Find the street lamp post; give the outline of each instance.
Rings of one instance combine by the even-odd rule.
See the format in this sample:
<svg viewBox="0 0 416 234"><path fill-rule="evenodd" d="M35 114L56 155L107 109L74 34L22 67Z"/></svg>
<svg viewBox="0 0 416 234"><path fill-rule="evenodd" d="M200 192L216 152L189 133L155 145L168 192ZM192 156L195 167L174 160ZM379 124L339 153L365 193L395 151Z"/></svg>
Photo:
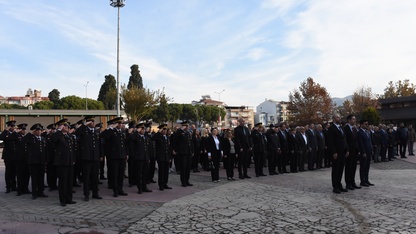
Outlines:
<svg viewBox="0 0 416 234"><path fill-rule="evenodd" d="M219 95L219 100L220 102L220 98L221 94L225 91L225 89L220 92L213 92Z"/></svg>
<svg viewBox="0 0 416 234"><path fill-rule="evenodd" d="M87 101L87 89L89 82L88 80L85 86L84 84L85 88L86 86L86 90L85 103L86 101L85 106L86 110L88 110Z"/></svg>
<svg viewBox="0 0 416 234"><path fill-rule="evenodd" d="M119 38L120 24L119 26L120 18L120 8L125 6L124 5L125 0L110 0L110 5L114 7L117 7L118 11L117 30L117 82L117 92L116 96L117 100L116 101L117 117L121 116L120 115L120 92L119 73Z"/></svg>

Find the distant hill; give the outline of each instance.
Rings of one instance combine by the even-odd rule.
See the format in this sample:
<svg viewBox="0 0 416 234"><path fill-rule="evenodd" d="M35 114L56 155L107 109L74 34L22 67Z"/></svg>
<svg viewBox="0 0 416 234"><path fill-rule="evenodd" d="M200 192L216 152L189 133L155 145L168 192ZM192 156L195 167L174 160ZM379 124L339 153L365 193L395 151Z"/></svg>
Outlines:
<svg viewBox="0 0 416 234"><path fill-rule="evenodd" d="M351 101L353 96L354 95L350 95L343 98L340 98L336 97L332 98L332 100L337 106L341 106L346 99L347 101L347 99Z"/></svg>

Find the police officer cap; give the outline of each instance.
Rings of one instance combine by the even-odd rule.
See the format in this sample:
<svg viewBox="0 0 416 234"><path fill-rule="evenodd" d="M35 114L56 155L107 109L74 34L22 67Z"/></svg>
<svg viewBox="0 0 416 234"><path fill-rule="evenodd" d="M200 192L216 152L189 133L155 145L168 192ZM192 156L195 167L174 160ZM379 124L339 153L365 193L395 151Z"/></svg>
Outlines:
<svg viewBox="0 0 416 234"><path fill-rule="evenodd" d="M271 128L275 128L276 126L272 124L271 124L267 127Z"/></svg>
<svg viewBox="0 0 416 234"><path fill-rule="evenodd" d="M89 122L90 121L94 122L95 120L95 116L85 116L84 118L85 122Z"/></svg>
<svg viewBox="0 0 416 234"><path fill-rule="evenodd" d="M258 123L257 124L256 122L255 127L259 127L263 125L262 124L261 122Z"/></svg>
<svg viewBox="0 0 416 234"><path fill-rule="evenodd" d="M16 121L14 120L13 120L6 122L6 125L10 127L12 127L16 126Z"/></svg>
<svg viewBox="0 0 416 234"><path fill-rule="evenodd" d="M144 128L145 124L144 123L140 123L135 127L138 128Z"/></svg>
<svg viewBox="0 0 416 234"><path fill-rule="evenodd" d="M158 129L166 129L167 128L167 124L162 124L158 126Z"/></svg>
<svg viewBox="0 0 416 234"><path fill-rule="evenodd" d="M184 121L180 123L183 127L184 126L189 125L189 122L188 121Z"/></svg>
<svg viewBox="0 0 416 234"><path fill-rule="evenodd" d="M33 126L29 129L33 131L34 130L43 130L43 126L39 123L37 123L33 125L31 125Z"/></svg>
<svg viewBox="0 0 416 234"><path fill-rule="evenodd" d="M117 117L107 122L108 124L121 123L123 122L123 117Z"/></svg>
<svg viewBox="0 0 416 234"><path fill-rule="evenodd" d="M19 128L17 129L26 130L26 127L29 125L25 123L23 123L16 126Z"/></svg>
<svg viewBox="0 0 416 234"><path fill-rule="evenodd" d="M84 123L84 119L82 119L78 121L77 120L76 124L80 125Z"/></svg>
<svg viewBox="0 0 416 234"><path fill-rule="evenodd" d="M144 126L147 127L151 127L152 126L152 122L146 122Z"/></svg>
<svg viewBox="0 0 416 234"><path fill-rule="evenodd" d="M102 128L103 124L104 123L99 122L101 123L96 124L95 127L98 128Z"/></svg>
<svg viewBox="0 0 416 234"><path fill-rule="evenodd" d="M72 124L69 126L71 129L75 129L77 124L79 123L74 123L76 124ZM68 124L69 124L69 123L68 122Z"/></svg>
<svg viewBox="0 0 416 234"><path fill-rule="evenodd" d="M128 128L135 128L136 123L134 122L136 121L130 121L132 122L128 123Z"/></svg>
<svg viewBox="0 0 416 234"><path fill-rule="evenodd" d="M55 124L51 124L47 126L47 129L56 129Z"/></svg>
<svg viewBox="0 0 416 234"><path fill-rule="evenodd" d="M55 123L55 125L59 126L62 125L69 125L68 119L67 118L63 118L65 119L62 119Z"/></svg>

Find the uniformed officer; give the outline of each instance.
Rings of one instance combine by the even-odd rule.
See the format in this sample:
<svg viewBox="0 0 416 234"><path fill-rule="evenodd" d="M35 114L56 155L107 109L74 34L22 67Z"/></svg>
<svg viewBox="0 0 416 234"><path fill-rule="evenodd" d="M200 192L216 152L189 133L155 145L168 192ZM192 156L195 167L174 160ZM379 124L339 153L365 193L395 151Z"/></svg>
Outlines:
<svg viewBox="0 0 416 234"><path fill-rule="evenodd" d="M148 178L147 180L149 164L149 143L150 139L145 135L145 127L143 123L136 125L137 131L133 133L130 137L131 137L131 143L132 149L131 151L133 155L129 156L133 158L134 167L135 183L136 181L139 195L143 192L151 192L153 191L147 188Z"/></svg>
<svg viewBox="0 0 416 234"><path fill-rule="evenodd" d="M93 193L91 198L98 199L103 199L98 193L99 171L99 163L101 158L100 149L101 145L99 132L95 131L95 123L94 116L86 116L84 119L84 123L82 124L76 129L75 134L77 136L79 153L82 161L81 165L82 167L83 190L84 192L84 201L89 201L90 189Z"/></svg>
<svg viewBox="0 0 416 234"><path fill-rule="evenodd" d="M268 164L269 174L271 175L275 175L280 174L276 170L278 163L277 164L280 151L280 144L278 135L274 125L270 123L268 131L266 132L267 142L267 150Z"/></svg>
<svg viewBox="0 0 416 234"><path fill-rule="evenodd" d="M189 124L187 121L183 121L181 124L182 127L178 129L175 133L174 140L175 138L175 143L173 147L173 154L180 159L180 179L183 187L192 186L194 185L189 182L190 176L190 172L192 164L193 150L194 149L191 135L189 131Z"/></svg>
<svg viewBox="0 0 416 234"><path fill-rule="evenodd" d="M32 188L32 199L36 199L38 197L48 197L44 192L44 180L45 168L47 159L46 140L45 138L41 136L43 128L41 124L38 123L33 125L30 129L32 132L27 134L25 137L25 141L27 150L27 161L30 174L31 178Z"/></svg>
<svg viewBox="0 0 416 234"><path fill-rule="evenodd" d="M172 188L168 186L169 166L170 161L171 163L172 157L170 151L170 142L168 137L167 136L167 124L160 124L162 125L158 126L159 131L153 135L152 139L155 143L155 146L156 158L158 166L158 180L159 190L163 191L165 189L172 189Z"/></svg>
<svg viewBox="0 0 416 234"><path fill-rule="evenodd" d="M149 144L149 163L148 170L147 183L156 183L156 181L154 179L155 170L156 166L155 149L155 144L153 140L152 139L152 130L151 125L152 127L152 122L148 122L146 123L145 124L145 135L148 140Z"/></svg>
<svg viewBox="0 0 416 234"><path fill-rule="evenodd" d="M253 144L254 158L255 169L256 177L262 176L266 176L263 172L263 164L265 156L266 147L266 143L262 132L262 127L263 129L262 123L257 123L252 131L251 135Z"/></svg>
<svg viewBox="0 0 416 234"><path fill-rule="evenodd" d="M105 147L108 166L108 173L109 185L113 190L113 196L117 197L120 195L125 196L128 194L123 191L123 184L125 167L128 156L126 146L126 132L122 131L123 125L123 117L118 117L107 122L111 126L101 134L105 141L106 149Z"/></svg>
<svg viewBox="0 0 416 234"><path fill-rule="evenodd" d="M17 134L15 131L16 127L16 123L15 119L10 121L6 122L7 128L0 135L0 140L3 140L4 144L4 147L2 155L2 159L4 160L5 168L5 177L6 189L6 193L10 193L10 191L16 191L16 168L14 159L16 152L16 146Z"/></svg>
<svg viewBox="0 0 416 234"><path fill-rule="evenodd" d="M68 204L75 204L76 202L72 200L73 182L73 166L75 162L74 149L74 145L73 138L68 134L69 128L68 120L65 118L55 123L58 127L56 132L52 134L51 139L51 144L53 144L54 148L55 155L54 160L54 164L56 167L59 180L59 198L61 206L65 206Z"/></svg>
<svg viewBox="0 0 416 234"><path fill-rule="evenodd" d="M14 158L15 162L17 179L17 196L19 196L23 194L30 194L30 192L28 188L30 176L28 167L26 151L26 146L24 140L24 138L26 134L26 129L28 124L24 123L17 125L17 131L16 150L16 154Z"/></svg>
<svg viewBox="0 0 416 234"><path fill-rule="evenodd" d="M46 144L47 158L47 164L46 168L47 176L47 184L49 188L49 191L57 190L58 189L57 182L57 173L56 168L54 164L55 152L54 148L54 144L51 144L51 136L56 132L56 128L55 123L54 123L47 126L46 131L42 133L42 137L46 140Z"/></svg>

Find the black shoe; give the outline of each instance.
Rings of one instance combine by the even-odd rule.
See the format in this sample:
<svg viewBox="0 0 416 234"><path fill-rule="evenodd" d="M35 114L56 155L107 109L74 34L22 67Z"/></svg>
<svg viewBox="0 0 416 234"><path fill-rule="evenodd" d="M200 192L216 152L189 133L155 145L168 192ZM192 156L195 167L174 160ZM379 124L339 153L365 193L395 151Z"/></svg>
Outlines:
<svg viewBox="0 0 416 234"><path fill-rule="evenodd" d="M185 184L180 185L183 187L187 187L187 185Z"/></svg>
<svg viewBox="0 0 416 234"><path fill-rule="evenodd" d="M84 201L89 201L89 196L85 196L84 199Z"/></svg>
<svg viewBox="0 0 416 234"><path fill-rule="evenodd" d="M198 172L196 173L200 172L197 168L195 172Z"/></svg>
<svg viewBox="0 0 416 234"><path fill-rule="evenodd" d="M333 193L340 194L342 192L338 189L333 189Z"/></svg>
<svg viewBox="0 0 416 234"><path fill-rule="evenodd" d="M6 191L6 193L10 193L11 189L9 188L7 188Z"/></svg>
<svg viewBox="0 0 416 234"><path fill-rule="evenodd" d="M32 200L38 199L37 198L37 196L33 195L32 196Z"/></svg>
<svg viewBox="0 0 416 234"><path fill-rule="evenodd" d="M113 195L113 197L118 197L118 193L116 192L114 192Z"/></svg>
<svg viewBox="0 0 416 234"><path fill-rule="evenodd" d="M71 201L67 202L67 204L76 204L76 202L74 201Z"/></svg>
<svg viewBox="0 0 416 234"><path fill-rule="evenodd" d="M96 199L102 199L102 197L97 194L95 194L91 196L93 197L91 198Z"/></svg>
<svg viewBox="0 0 416 234"><path fill-rule="evenodd" d="M366 185L373 186L375 185L373 184L368 181L366 183L368 184Z"/></svg>
<svg viewBox="0 0 416 234"><path fill-rule="evenodd" d="M148 181L151 183L156 183L156 181L154 181L153 179Z"/></svg>
<svg viewBox="0 0 416 234"><path fill-rule="evenodd" d="M268 175L262 174L259 175L262 176L266 176Z"/></svg>
<svg viewBox="0 0 416 234"><path fill-rule="evenodd" d="M192 184L188 182L187 181L186 186L193 186L193 184Z"/></svg>
<svg viewBox="0 0 416 234"><path fill-rule="evenodd" d="M123 191L119 191L118 194L119 195L123 196L127 196L128 194Z"/></svg>
<svg viewBox="0 0 416 234"><path fill-rule="evenodd" d="M362 182L361 181L360 186L364 187L368 187L370 186L366 183Z"/></svg>
<svg viewBox="0 0 416 234"><path fill-rule="evenodd" d="M244 175L244 178L250 179L251 177L247 175Z"/></svg>
<svg viewBox="0 0 416 234"><path fill-rule="evenodd" d="M75 183L74 182L73 187L80 187L82 186L77 183Z"/></svg>
<svg viewBox="0 0 416 234"><path fill-rule="evenodd" d="M159 187L160 192L161 191L164 191L164 188L163 187Z"/></svg>
<svg viewBox="0 0 416 234"><path fill-rule="evenodd" d="M49 196L43 193L41 194L39 194L38 197L47 198Z"/></svg>
<svg viewBox="0 0 416 234"><path fill-rule="evenodd" d="M108 179L103 176L100 176L100 180L106 180Z"/></svg>
<svg viewBox="0 0 416 234"><path fill-rule="evenodd" d="M172 187L170 187L166 185L167 186L162 187L165 189L172 189Z"/></svg>
<svg viewBox="0 0 416 234"><path fill-rule="evenodd" d="M62 203L61 201L60 206L65 207L66 205L66 203Z"/></svg>
<svg viewBox="0 0 416 234"><path fill-rule="evenodd" d="M142 190L144 191L142 192L151 192L153 191L147 188L146 188Z"/></svg>
<svg viewBox="0 0 416 234"><path fill-rule="evenodd" d="M406 156L402 156L401 158L408 158Z"/></svg>
<svg viewBox="0 0 416 234"><path fill-rule="evenodd" d="M15 196L21 196L22 194L22 192L17 192L17 195Z"/></svg>
<svg viewBox="0 0 416 234"><path fill-rule="evenodd" d="M342 192L348 192L348 190L343 188L338 189Z"/></svg>
<svg viewBox="0 0 416 234"><path fill-rule="evenodd" d="M346 189L349 190L354 190L354 187L352 186L346 186Z"/></svg>
<svg viewBox="0 0 416 234"><path fill-rule="evenodd" d="M245 179L245 177L243 176L239 176L239 179Z"/></svg>
<svg viewBox="0 0 416 234"><path fill-rule="evenodd" d="M355 189L361 189L361 187L356 185L355 183L352 187Z"/></svg>

